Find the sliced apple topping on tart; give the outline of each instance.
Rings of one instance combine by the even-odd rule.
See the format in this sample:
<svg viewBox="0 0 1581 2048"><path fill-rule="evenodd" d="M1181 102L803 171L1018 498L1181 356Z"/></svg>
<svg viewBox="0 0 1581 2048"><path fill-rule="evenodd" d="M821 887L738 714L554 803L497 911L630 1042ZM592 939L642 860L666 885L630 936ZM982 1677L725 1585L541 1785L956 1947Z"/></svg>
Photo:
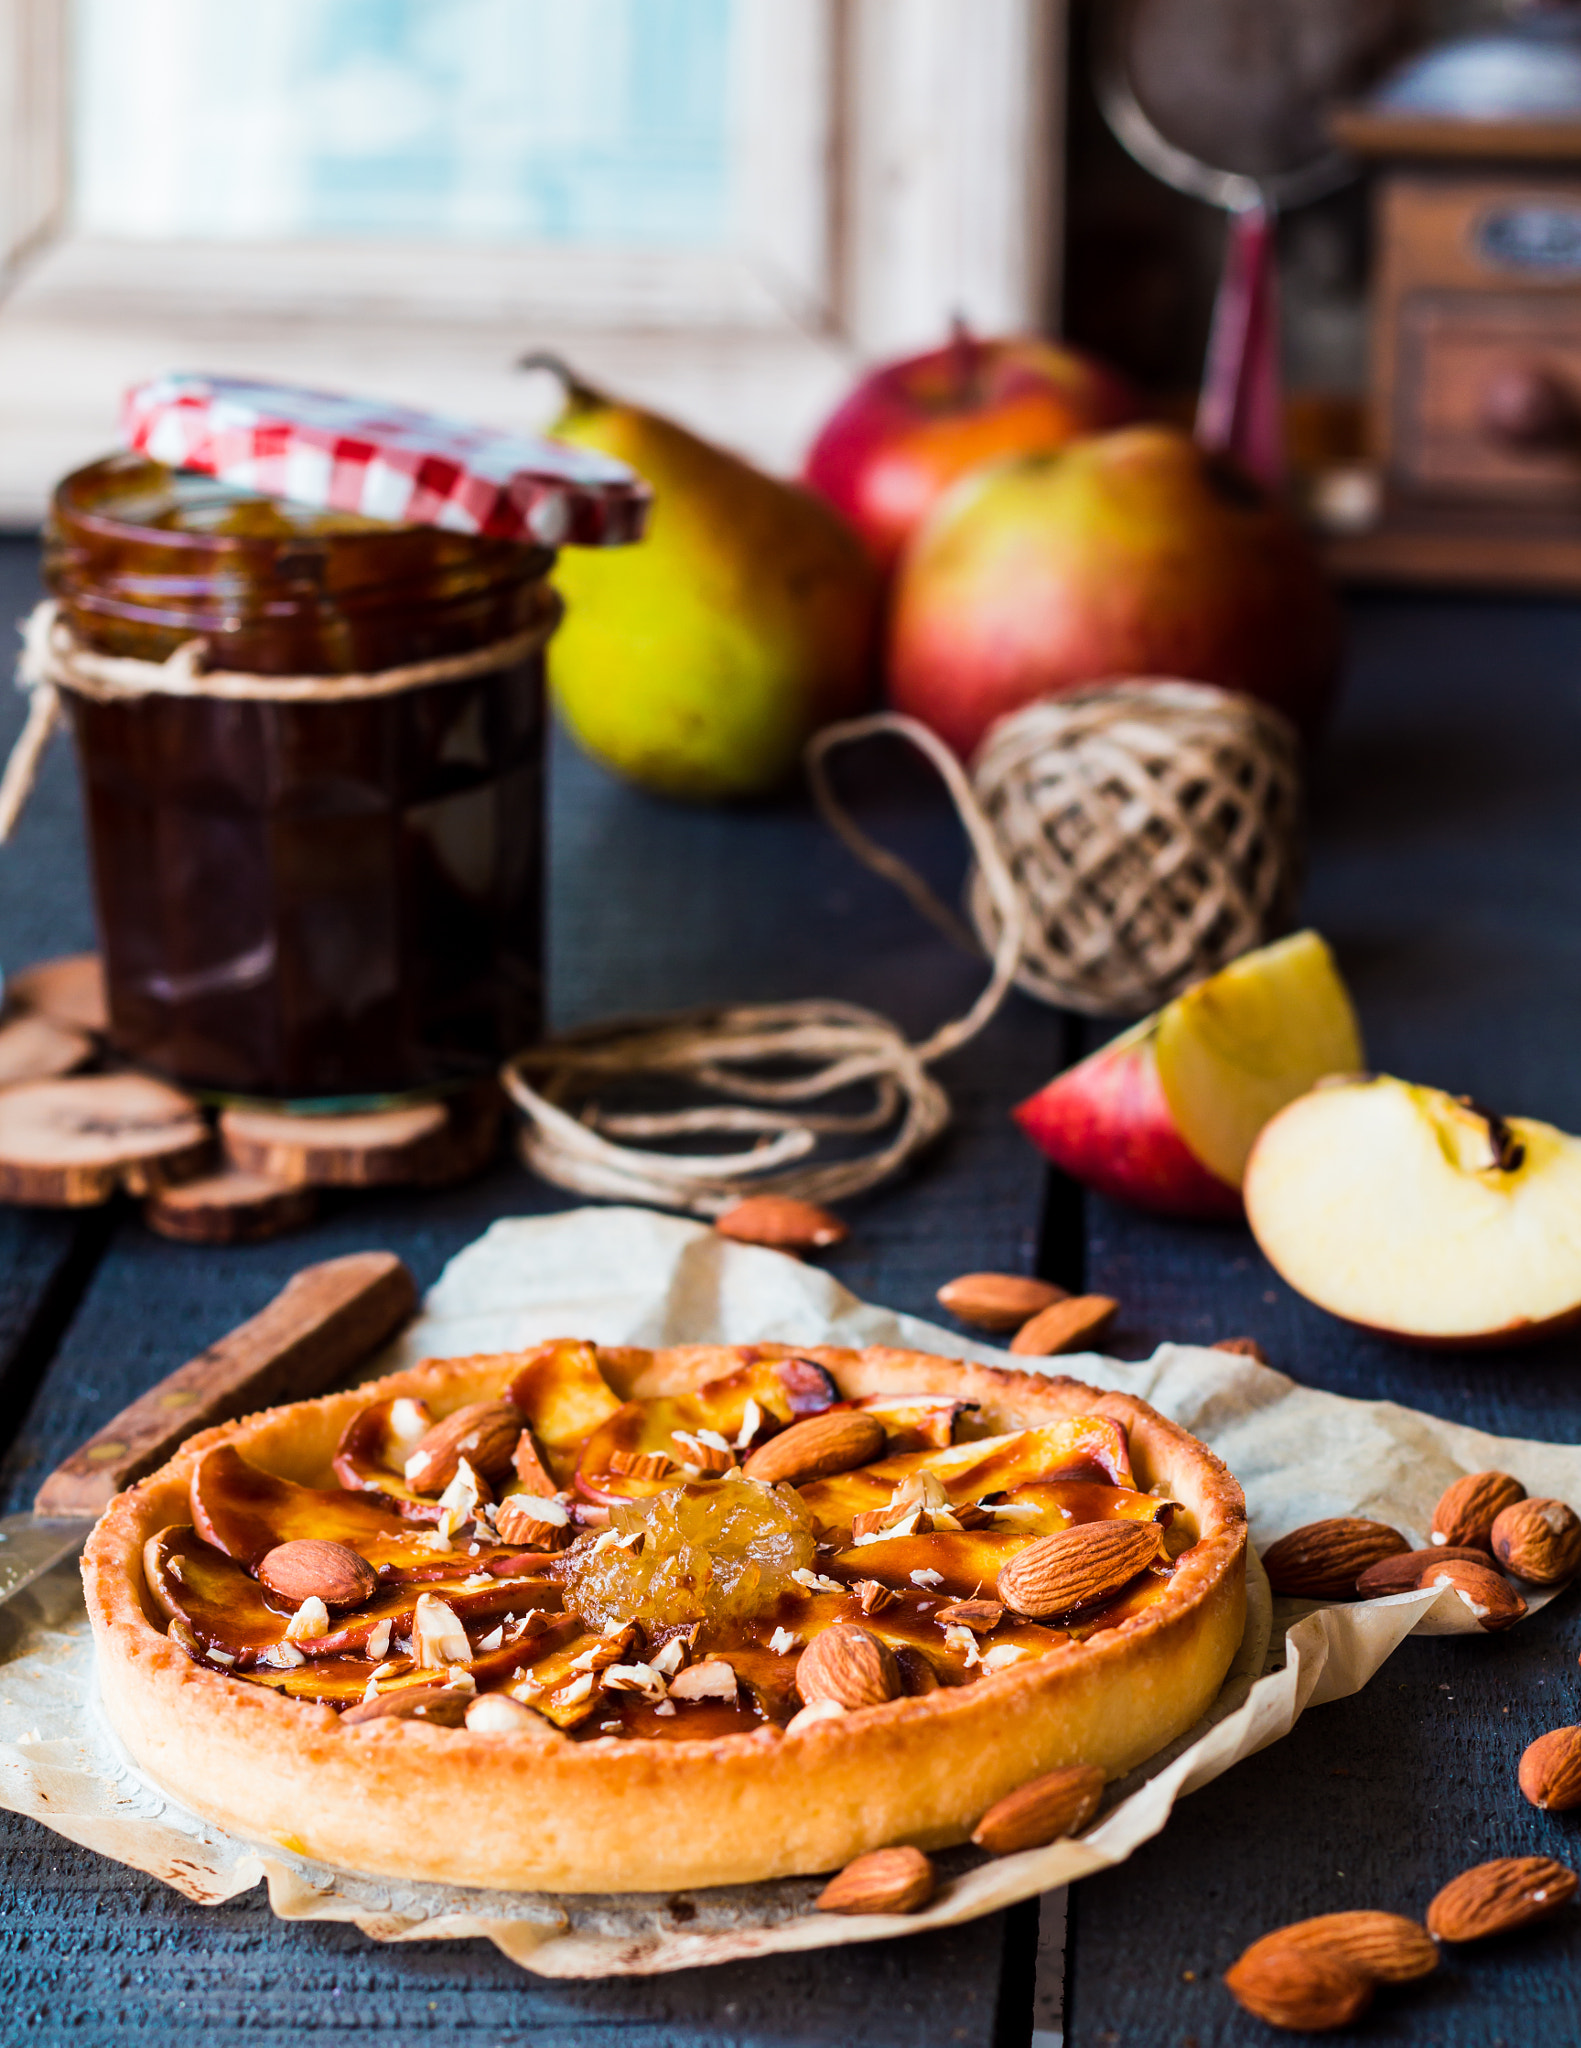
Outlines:
<svg viewBox="0 0 1581 2048"><path fill-rule="evenodd" d="M565 1339L498 1360L497 1392L436 1415L413 1397L374 1398L351 1418L331 1459L338 1488L310 1487L263 1470L226 1442L204 1451L191 1470L190 1519L148 1539L143 1574L172 1639L211 1670L340 1709L348 1726L405 1717L458 1727L479 1694L499 1693L500 1708L468 1724L575 1737L699 1738L810 1722L972 1683L1123 1622L1160 1598L1195 1532L1173 1503L1137 1488L1124 1428L1097 1414L989 1435L972 1404L925 1390L846 1401L818 1363L765 1345L693 1387L641 1394L635 1356Z"/></svg>

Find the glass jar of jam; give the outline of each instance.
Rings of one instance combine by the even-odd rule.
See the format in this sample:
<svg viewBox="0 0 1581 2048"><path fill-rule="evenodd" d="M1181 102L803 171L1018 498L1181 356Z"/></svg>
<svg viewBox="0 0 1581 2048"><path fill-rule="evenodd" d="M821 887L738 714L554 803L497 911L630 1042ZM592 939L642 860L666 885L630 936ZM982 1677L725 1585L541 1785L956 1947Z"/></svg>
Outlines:
<svg viewBox="0 0 1581 2048"><path fill-rule="evenodd" d="M45 578L75 636L91 653L162 663L194 638L204 641L203 669L269 677L353 677L481 649L540 627L536 642L501 669L382 694L315 692L309 699L152 693L104 698L62 686L78 749L114 1043L126 1056L192 1087L277 1100L375 1097L466 1082L538 1035L541 1027L543 647L556 615L548 548L289 506L127 454L79 470L58 487L46 533Z"/></svg>

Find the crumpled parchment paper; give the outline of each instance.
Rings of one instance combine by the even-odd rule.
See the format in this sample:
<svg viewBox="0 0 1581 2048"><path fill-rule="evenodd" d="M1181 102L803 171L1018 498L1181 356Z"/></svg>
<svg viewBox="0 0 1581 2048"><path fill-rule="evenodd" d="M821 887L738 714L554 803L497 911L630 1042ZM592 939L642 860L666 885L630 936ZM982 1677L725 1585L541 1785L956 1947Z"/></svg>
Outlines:
<svg viewBox="0 0 1581 2048"><path fill-rule="evenodd" d="M1082 1838L994 1860L964 1848L937 1858L943 1883L928 1909L908 1916L830 1917L812 1911L819 1877L665 1895L523 1895L403 1883L332 1870L277 1847L235 1838L192 1814L143 1777L121 1751L96 1707L91 1640L74 1566L62 1567L0 1609L0 1803L169 1884L201 1903L216 1904L263 1881L279 1917L348 1920L378 1940L482 1936L535 1973L564 1977L636 1974L894 1936L961 1922L1119 1863L1164 1826L1174 1802L1289 1731L1305 1708L1359 1691L1407 1633L1473 1631L1477 1624L1453 1592L1414 1592L1347 1608L1272 1600L1256 1558L1250 1560L1247 1634L1218 1699L1198 1727L1110 1791L1102 1817ZM687 1341L890 1344L1036 1369L963 1335L862 1303L826 1274L774 1252L732 1244L695 1222L635 1208L588 1208L551 1217L500 1221L448 1265L418 1320L369 1370L368 1377L420 1358L512 1349L558 1334L648 1346ZM1257 1546L1318 1517L1357 1513L1388 1521L1422 1545L1440 1492L1460 1472L1496 1467L1517 1473L1531 1492L1581 1502L1581 1447L1498 1438L1388 1403L1357 1402L1308 1389L1246 1358L1193 1346L1167 1345L1136 1365L1084 1353L1046 1362L1049 1369L1145 1398L1212 1446L1244 1485Z"/></svg>

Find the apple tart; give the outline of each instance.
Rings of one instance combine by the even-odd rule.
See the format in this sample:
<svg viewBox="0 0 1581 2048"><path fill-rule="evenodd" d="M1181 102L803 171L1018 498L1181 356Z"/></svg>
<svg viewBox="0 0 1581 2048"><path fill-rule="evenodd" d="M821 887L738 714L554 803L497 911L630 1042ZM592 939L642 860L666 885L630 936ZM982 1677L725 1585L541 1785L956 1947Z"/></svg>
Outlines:
<svg viewBox="0 0 1581 2048"><path fill-rule="evenodd" d="M429 1361L385 1380L206 1431L109 1507L86 1547L84 1573L107 1714L136 1761L179 1799L224 1826L349 1870L494 1888L584 1892L668 1890L826 1871L883 1844L958 1844L995 1800L1037 1775L1073 1763L1123 1775L1191 1726L1216 1696L1244 1628L1245 1513L1240 1488L1206 1447L1138 1400L1054 1379L893 1349L685 1346L649 1352L562 1339L520 1354Z"/></svg>

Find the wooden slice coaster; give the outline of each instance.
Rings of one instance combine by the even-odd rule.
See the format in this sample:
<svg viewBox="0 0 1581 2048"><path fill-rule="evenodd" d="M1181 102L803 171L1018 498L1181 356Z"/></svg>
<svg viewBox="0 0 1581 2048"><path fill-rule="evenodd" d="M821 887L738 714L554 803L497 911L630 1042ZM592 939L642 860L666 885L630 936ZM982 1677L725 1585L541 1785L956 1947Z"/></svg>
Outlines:
<svg viewBox="0 0 1581 2048"><path fill-rule="evenodd" d="M85 953L42 961L5 977L4 991L7 1010L46 1017L63 1026L100 1035L108 1030L109 1016L103 963L98 953Z"/></svg>
<svg viewBox="0 0 1581 2048"><path fill-rule="evenodd" d="M450 1128L445 1104L434 1102L372 1113L338 1116L306 1116L259 1110L227 1109L219 1119L220 1140L231 1165L294 1186L360 1187L409 1183L420 1179L440 1153Z"/></svg>
<svg viewBox="0 0 1581 2048"><path fill-rule="evenodd" d="M317 1206L317 1193L309 1186L294 1186L257 1173L224 1166L218 1171L156 1192L145 1204L144 1216L151 1229L168 1238L188 1243L223 1244L260 1241L300 1228L312 1220Z"/></svg>
<svg viewBox="0 0 1581 2048"><path fill-rule="evenodd" d="M0 1021L0 1089L21 1082L56 1078L75 1072L95 1056L95 1043L85 1032L67 1027L44 1015L22 1014Z"/></svg>
<svg viewBox="0 0 1581 2048"><path fill-rule="evenodd" d="M194 1100L169 1085L137 1074L108 1074L24 1082L0 1092L0 1200L44 1206L84 1206L104 1202L120 1187L139 1195L197 1174L208 1162L214 1149L209 1128Z"/></svg>
<svg viewBox="0 0 1581 2048"><path fill-rule="evenodd" d="M219 1120L220 1140L231 1165L291 1186L352 1187L449 1184L483 1168L497 1146L502 1097L493 1084L460 1097L363 1114L336 1116L311 1116L237 1108L225 1110Z"/></svg>

